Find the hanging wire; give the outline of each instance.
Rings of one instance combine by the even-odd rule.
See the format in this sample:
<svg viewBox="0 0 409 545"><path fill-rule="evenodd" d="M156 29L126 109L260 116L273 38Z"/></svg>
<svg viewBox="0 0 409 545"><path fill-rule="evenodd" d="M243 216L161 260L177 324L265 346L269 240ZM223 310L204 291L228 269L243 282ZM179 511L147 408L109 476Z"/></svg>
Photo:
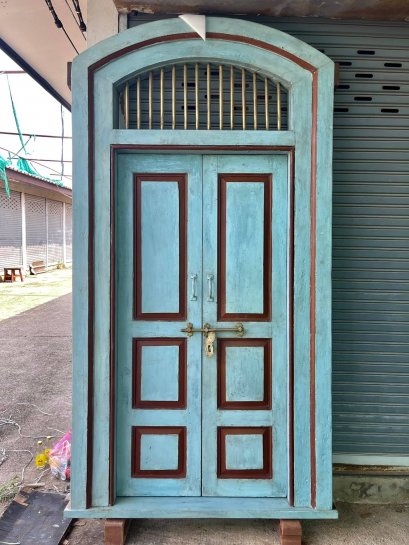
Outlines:
<svg viewBox="0 0 409 545"><path fill-rule="evenodd" d="M76 53L79 54L79 52L76 47L72 40L65 29L63 24L59 18L55 10L51 1L52 0L44 0L54 20L54 22L57 28L62 29L66 37L71 44Z"/></svg>
<svg viewBox="0 0 409 545"><path fill-rule="evenodd" d="M76 24L81 32L82 35L84 40L86 41L86 37L79 21L75 15L74 12L69 3L68 0L65 0L65 2ZM83 23L84 25L85 27L85 23ZM86 26L85 29L86 31Z"/></svg>

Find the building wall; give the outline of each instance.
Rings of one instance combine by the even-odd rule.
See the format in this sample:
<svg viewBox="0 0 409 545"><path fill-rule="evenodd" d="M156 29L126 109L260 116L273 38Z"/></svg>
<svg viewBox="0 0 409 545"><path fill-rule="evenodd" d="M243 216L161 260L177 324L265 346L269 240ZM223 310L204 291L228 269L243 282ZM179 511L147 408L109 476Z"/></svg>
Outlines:
<svg viewBox="0 0 409 545"><path fill-rule="evenodd" d="M33 261L44 260L47 266L52 266L61 263L69 264L72 260L72 206L63 202L16 191L11 191L10 199L6 194L4 188L0 187L0 275L4 274L2 269L7 266L19 266L28 265ZM25 226L25 237L23 237L23 226Z"/></svg>
<svg viewBox="0 0 409 545"><path fill-rule="evenodd" d="M251 20L275 27L295 36L319 49L340 65L340 84L335 94L334 129L333 268L333 423L335 460L340 462L409 464L409 343L409 261L407 252L409 227L409 169L408 152L409 130L409 23L391 23L335 21L316 19L277 19L258 17ZM127 24L131 27L155 19L147 14L129 15Z"/></svg>

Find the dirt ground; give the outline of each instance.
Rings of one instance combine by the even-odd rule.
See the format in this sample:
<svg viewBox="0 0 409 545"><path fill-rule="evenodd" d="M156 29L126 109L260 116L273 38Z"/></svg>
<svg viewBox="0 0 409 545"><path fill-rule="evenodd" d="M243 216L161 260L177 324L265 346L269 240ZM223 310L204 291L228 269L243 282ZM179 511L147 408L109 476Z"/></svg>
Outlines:
<svg viewBox="0 0 409 545"><path fill-rule="evenodd" d="M67 294L10 318L0 321L0 344L1 348L0 367L1 378L0 417L7 417L16 424L0 425L0 489L13 478L18 484L24 467L24 483L31 483L39 480L45 483L45 489L66 493L66 484L36 469L31 459L37 436L55 435L59 436L70 428L71 396L71 295ZM409 545L409 506L380 506L337 504L341 520L318 522L303 522L303 545ZM273 521L192 521L143 520L133 522L126 545L219 545L227 542L231 545L278 545L277 523ZM81 520L76 522L68 538L69 545L103 545L103 522L96 520ZM7 456L2 464L2 448Z"/></svg>

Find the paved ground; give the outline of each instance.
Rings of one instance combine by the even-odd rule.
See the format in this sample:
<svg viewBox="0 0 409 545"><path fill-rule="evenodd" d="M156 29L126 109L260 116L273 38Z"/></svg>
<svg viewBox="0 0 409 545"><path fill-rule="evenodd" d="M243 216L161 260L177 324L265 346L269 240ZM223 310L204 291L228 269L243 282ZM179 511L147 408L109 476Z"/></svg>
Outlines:
<svg viewBox="0 0 409 545"><path fill-rule="evenodd" d="M15 425L0 426L0 448L6 449L8 457L0 467L0 488L14 476L20 481L22 468L29 462L35 443L34 436L51 434L66 431L70 425L71 389L71 295L66 295L0 322L0 372L1 382L0 417L11 416L21 427L21 436ZM304 545L409 545L409 506L378 506L337 504L341 520L324 522L303 522ZM277 523L268 521L150 521L142 520L134 523L129 534L127 545L219 545L227 542L231 545L278 545ZM69 537L69 545L103 545L103 527L100 521L81 521L76 523ZM45 474L41 479L48 489L64 491L66 485ZM28 483L38 479L41 474L30 462L25 472L24 481ZM41 412L31 405L18 405L18 403L33 403L40 408Z"/></svg>
<svg viewBox="0 0 409 545"><path fill-rule="evenodd" d="M46 273L33 276L26 276L23 282L18 281L11 283L0 283L0 320L3 320L47 302L66 294L70 293L72 288L71 284L72 270L69 268L50 271Z"/></svg>

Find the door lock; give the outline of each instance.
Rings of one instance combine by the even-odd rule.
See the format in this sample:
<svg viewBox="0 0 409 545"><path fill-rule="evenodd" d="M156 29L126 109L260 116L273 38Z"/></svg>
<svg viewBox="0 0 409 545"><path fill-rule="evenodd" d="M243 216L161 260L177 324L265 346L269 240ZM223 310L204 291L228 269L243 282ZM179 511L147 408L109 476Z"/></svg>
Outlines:
<svg viewBox="0 0 409 545"><path fill-rule="evenodd" d="M214 352L214 343L216 336L215 331L210 331L205 338L205 352L207 357L210 358L213 356Z"/></svg>
<svg viewBox="0 0 409 545"><path fill-rule="evenodd" d="M235 332L238 337L242 337L245 332L244 327L242 323L237 323L234 327L226 328L220 327L222 328L213 327L207 323L201 328L194 328L192 323L186 323L186 328L181 329L181 333L182 332L186 333L188 337L194 336L192 335L197 332L203 333L206 338L210 333L229 332Z"/></svg>

